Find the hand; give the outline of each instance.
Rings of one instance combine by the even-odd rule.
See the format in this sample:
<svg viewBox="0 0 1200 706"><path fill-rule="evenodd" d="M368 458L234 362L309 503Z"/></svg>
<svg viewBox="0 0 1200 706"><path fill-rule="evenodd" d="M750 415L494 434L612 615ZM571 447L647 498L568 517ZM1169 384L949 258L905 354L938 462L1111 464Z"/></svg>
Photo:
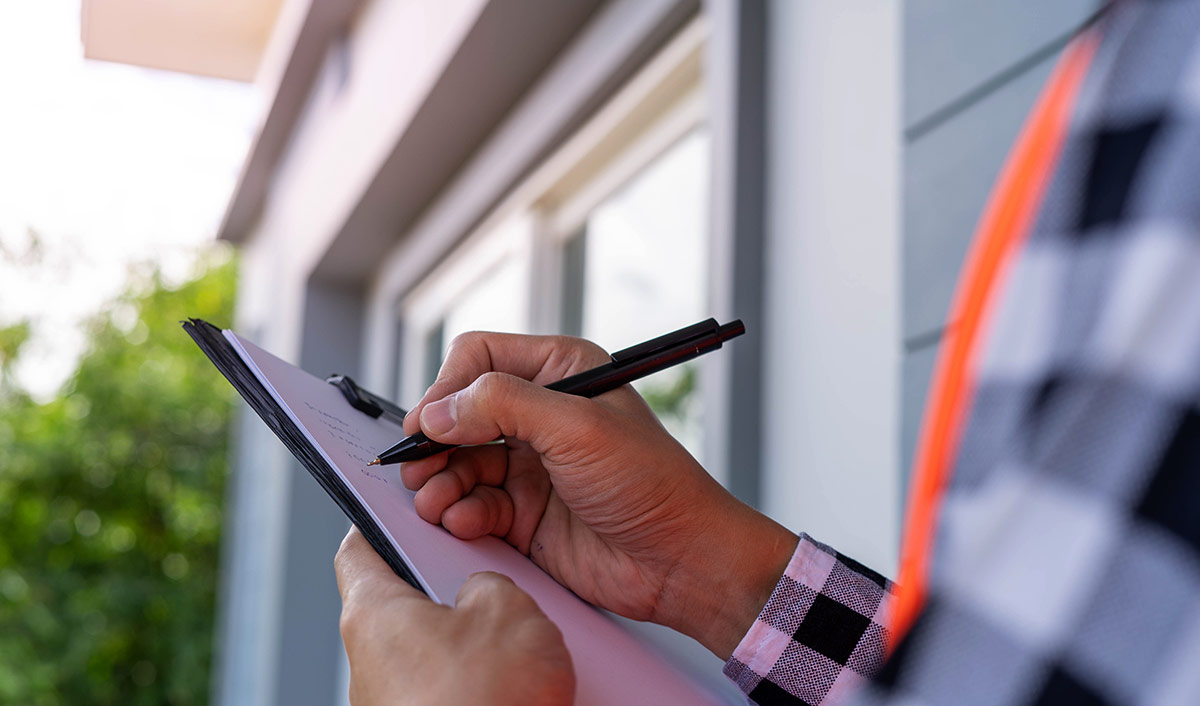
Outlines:
<svg viewBox="0 0 1200 706"><path fill-rule="evenodd" d="M455 607L437 605L396 576L355 528L351 528L334 559L342 602L341 631L351 667L350 700L354 706L421 704L464 704L556 706L572 704L576 684L570 658L557 627L544 615L533 600L503 575L485 572L473 575L459 590Z"/></svg>
<svg viewBox="0 0 1200 706"><path fill-rule="evenodd" d="M502 537L586 601L634 619L654 621L691 635L723 659L728 658L768 598L798 541L793 534L730 496L665 430L630 385L589 400L547 390L542 386L610 360L601 348L580 339L472 333L455 338L437 380L404 421L407 434L421 429L429 438L452 444L482 444L503 436L505 444L461 448L401 467L404 485L416 491L415 506L419 516L466 540L489 534Z"/></svg>

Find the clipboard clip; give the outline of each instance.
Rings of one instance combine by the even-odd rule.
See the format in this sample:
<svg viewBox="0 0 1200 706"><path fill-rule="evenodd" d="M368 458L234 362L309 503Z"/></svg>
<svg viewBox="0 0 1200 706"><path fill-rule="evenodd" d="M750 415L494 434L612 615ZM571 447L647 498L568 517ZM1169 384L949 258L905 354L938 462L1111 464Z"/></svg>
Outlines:
<svg viewBox="0 0 1200 706"><path fill-rule="evenodd" d="M356 409L373 418L383 417L397 424L402 424L407 412L395 404L358 386L350 377L336 374L326 378L326 382L338 388L349 403Z"/></svg>

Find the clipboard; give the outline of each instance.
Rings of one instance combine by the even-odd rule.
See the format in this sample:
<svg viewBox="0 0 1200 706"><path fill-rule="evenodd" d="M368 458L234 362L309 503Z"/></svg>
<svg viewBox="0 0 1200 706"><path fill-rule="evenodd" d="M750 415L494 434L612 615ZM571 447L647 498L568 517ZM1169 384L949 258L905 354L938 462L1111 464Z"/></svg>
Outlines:
<svg viewBox="0 0 1200 706"><path fill-rule="evenodd" d="M322 380L297 368L230 331L224 331L202 320L192 319L182 323L186 332L348 517L396 574L438 603L452 605L458 589L470 574L485 570L504 573L531 596L562 633L576 671L578 705L636 704L717 706L745 703L744 694L721 674L721 661L691 640L665 628L623 619L587 604L557 582L512 546L493 536L464 541L416 516L411 492L402 486L396 472L365 465L376 452L402 435L403 408L365 390L343 375Z"/></svg>

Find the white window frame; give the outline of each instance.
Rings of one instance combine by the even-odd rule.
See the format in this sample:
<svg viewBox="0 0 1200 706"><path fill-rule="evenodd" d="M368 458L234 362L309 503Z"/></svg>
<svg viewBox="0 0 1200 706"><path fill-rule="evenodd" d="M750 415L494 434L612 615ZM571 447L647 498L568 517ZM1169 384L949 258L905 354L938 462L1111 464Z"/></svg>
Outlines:
<svg viewBox="0 0 1200 706"><path fill-rule="evenodd" d="M534 225L528 214L517 213L491 227L478 229L439 266L422 280L400 303L399 313L405 328L401 343L397 378L401 394L398 399L415 399L422 394L428 382L425 378L427 367L425 344L428 337L443 320L450 307L477 283L510 258L515 260L523 275L519 279L523 290L516 293L512 305L518 310L520 323L514 333L525 333L531 331L528 313L531 294L531 268L534 233Z"/></svg>
<svg viewBox="0 0 1200 706"><path fill-rule="evenodd" d="M532 210L537 214L539 255L536 266L533 301L539 305L531 314L536 331L556 332L562 319L562 294L561 249L584 225L592 211L683 138L705 124L706 110L703 76L703 56L708 27L701 16L684 28L609 102L526 181Z"/></svg>
<svg viewBox="0 0 1200 706"><path fill-rule="evenodd" d="M414 400L425 391L425 342L453 302L506 257L522 258L527 286L513 305L523 307L524 333L558 333L562 315L562 247L585 223L590 212L688 134L705 124L707 114L703 67L708 28L702 15L685 26L615 95L523 181L439 264L398 300L395 308L400 334L397 399ZM705 421L706 431L717 432L716 428Z"/></svg>

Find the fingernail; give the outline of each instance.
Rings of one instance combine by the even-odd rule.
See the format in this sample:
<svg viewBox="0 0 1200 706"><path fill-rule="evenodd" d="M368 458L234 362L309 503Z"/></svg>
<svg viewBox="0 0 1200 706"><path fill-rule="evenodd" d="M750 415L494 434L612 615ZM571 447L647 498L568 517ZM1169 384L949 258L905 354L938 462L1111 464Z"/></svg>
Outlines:
<svg viewBox="0 0 1200 706"><path fill-rule="evenodd" d="M445 434L453 429L456 423L456 393L443 399L426 405L421 413L421 426L429 433L437 435Z"/></svg>

